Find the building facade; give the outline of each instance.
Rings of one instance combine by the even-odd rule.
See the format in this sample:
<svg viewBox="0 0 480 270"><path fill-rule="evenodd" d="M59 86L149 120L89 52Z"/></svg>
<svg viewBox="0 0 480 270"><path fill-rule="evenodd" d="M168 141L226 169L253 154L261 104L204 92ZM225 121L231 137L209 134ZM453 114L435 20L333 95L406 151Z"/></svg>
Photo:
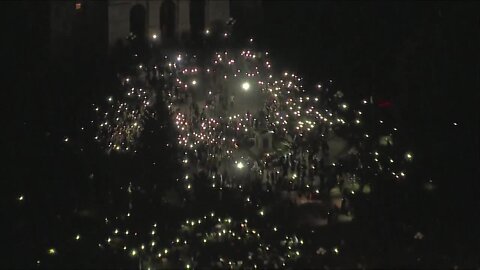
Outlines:
<svg viewBox="0 0 480 270"><path fill-rule="evenodd" d="M106 43L104 47L110 48L120 40L127 38L130 34L144 38L155 38L160 43L168 41L184 41L201 34L208 26L216 22L226 22L230 16L230 0L119 0L99 1L77 0L75 1L52 1L50 13L51 41L53 50L63 47L75 46L85 35L96 36L96 42Z"/></svg>
<svg viewBox="0 0 480 270"><path fill-rule="evenodd" d="M226 0L122 0L108 1L108 30L109 44L112 45L118 40L126 37L131 33L137 35L144 35L148 37L154 37L159 38L160 42L173 39L176 40L184 40L194 35L204 31L204 28L216 21L227 21L230 16L230 2Z"/></svg>

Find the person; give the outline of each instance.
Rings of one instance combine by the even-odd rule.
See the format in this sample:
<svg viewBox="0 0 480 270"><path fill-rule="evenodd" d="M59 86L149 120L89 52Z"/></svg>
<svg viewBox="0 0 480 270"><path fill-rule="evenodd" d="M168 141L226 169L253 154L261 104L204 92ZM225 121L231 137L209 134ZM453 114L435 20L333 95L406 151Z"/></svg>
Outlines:
<svg viewBox="0 0 480 270"><path fill-rule="evenodd" d="M202 108L202 110L200 114L200 121L201 121L203 122L206 118L206 113L205 108L206 107Z"/></svg>
<svg viewBox="0 0 480 270"><path fill-rule="evenodd" d="M231 95L230 100L230 106L232 110L234 106L234 95Z"/></svg>
<svg viewBox="0 0 480 270"><path fill-rule="evenodd" d="M174 91L175 95L174 93L176 100L178 98L179 94L179 90L178 86L176 86L174 87Z"/></svg>

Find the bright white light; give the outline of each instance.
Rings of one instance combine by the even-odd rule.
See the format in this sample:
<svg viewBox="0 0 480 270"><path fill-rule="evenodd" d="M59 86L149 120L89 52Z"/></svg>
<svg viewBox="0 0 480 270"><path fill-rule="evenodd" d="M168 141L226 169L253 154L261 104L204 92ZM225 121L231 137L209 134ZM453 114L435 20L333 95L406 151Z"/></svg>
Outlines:
<svg viewBox="0 0 480 270"><path fill-rule="evenodd" d="M157 35L155 34L153 34L152 38L155 39L157 39Z"/></svg>
<svg viewBox="0 0 480 270"><path fill-rule="evenodd" d="M249 82L245 82L242 84L242 88L246 91L248 91L250 89L250 85Z"/></svg>
<svg viewBox="0 0 480 270"><path fill-rule="evenodd" d="M178 55L177 60L177 61L181 61L182 60L181 55Z"/></svg>
<svg viewBox="0 0 480 270"><path fill-rule="evenodd" d="M237 164L237 168L241 169L244 168L244 164L242 162L238 162Z"/></svg>
<svg viewBox="0 0 480 270"><path fill-rule="evenodd" d="M197 83L196 79L195 81L194 79L192 82L192 85L196 85Z"/></svg>
<svg viewBox="0 0 480 270"><path fill-rule="evenodd" d="M208 29L206 29L205 32L206 35L209 35L210 34L210 30Z"/></svg>
<svg viewBox="0 0 480 270"><path fill-rule="evenodd" d="M18 200L21 201L23 201L24 198L22 194L21 196L19 196Z"/></svg>

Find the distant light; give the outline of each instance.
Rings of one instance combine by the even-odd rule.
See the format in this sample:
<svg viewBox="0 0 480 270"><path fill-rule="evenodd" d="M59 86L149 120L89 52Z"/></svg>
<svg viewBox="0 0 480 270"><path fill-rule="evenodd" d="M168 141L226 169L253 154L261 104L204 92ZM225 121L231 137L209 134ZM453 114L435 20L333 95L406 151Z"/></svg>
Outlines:
<svg viewBox="0 0 480 270"><path fill-rule="evenodd" d="M56 254L56 250L54 248L50 248L48 251L48 254L51 255L55 255Z"/></svg>
<svg viewBox="0 0 480 270"><path fill-rule="evenodd" d="M241 169L244 168L244 164L242 162L238 162L237 164L237 168Z"/></svg>
<svg viewBox="0 0 480 270"><path fill-rule="evenodd" d="M408 161L411 161L413 158L413 154L411 152L407 152L405 155L405 159Z"/></svg>
<svg viewBox="0 0 480 270"><path fill-rule="evenodd" d="M80 10L82 7L82 3L76 3L75 5L75 9L78 10Z"/></svg>
<svg viewBox="0 0 480 270"><path fill-rule="evenodd" d="M192 85L196 85L197 83L196 79L195 81L194 79L192 82Z"/></svg>
<svg viewBox="0 0 480 270"><path fill-rule="evenodd" d="M109 96L107 100L109 101L107 102L112 102L113 100L114 99L110 96L110 98Z"/></svg>
<svg viewBox="0 0 480 270"><path fill-rule="evenodd" d="M454 122L453 125L456 126L459 124L456 122Z"/></svg>
<svg viewBox="0 0 480 270"><path fill-rule="evenodd" d="M177 60L177 61L181 61L182 59L181 55L178 55Z"/></svg>
<svg viewBox="0 0 480 270"><path fill-rule="evenodd" d="M75 240L80 240L80 235L78 233L75 237Z"/></svg>
<svg viewBox="0 0 480 270"><path fill-rule="evenodd" d="M208 29L206 29L205 32L206 35L209 35L210 34L210 30Z"/></svg>
<svg viewBox="0 0 480 270"><path fill-rule="evenodd" d="M242 88L246 91L248 91L250 89L250 85L249 82L245 82L242 84Z"/></svg>
<svg viewBox="0 0 480 270"><path fill-rule="evenodd" d="M19 201L23 201L24 197L23 195L20 195L18 199Z"/></svg>
<svg viewBox="0 0 480 270"><path fill-rule="evenodd" d="M157 39L157 35L155 34L153 34L152 38L155 39Z"/></svg>

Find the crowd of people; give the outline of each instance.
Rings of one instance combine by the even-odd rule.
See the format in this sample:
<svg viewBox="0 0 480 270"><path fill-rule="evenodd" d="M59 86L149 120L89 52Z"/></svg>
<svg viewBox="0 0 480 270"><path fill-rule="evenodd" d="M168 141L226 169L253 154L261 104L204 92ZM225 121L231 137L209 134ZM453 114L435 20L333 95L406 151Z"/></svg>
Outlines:
<svg viewBox="0 0 480 270"><path fill-rule="evenodd" d="M180 161L185 164L187 181L204 174L209 180L213 189L236 188L251 189L261 187L264 192L295 192L300 196L308 196L309 200L329 200L329 192L336 186L345 194L340 205L333 203L332 206L348 211L348 196L352 190L357 191L361 182L354 169L346 172L346 168L359 168L361 164L359 154L355 147L341 140L333 156L330 150L330 143L338 137L336 132L345 122L341 117L342 113L327 108L341 101L341 93L334 93L329 96L330 89L320 92L315 96L308 96L301 90L302 86L292 83L301 79L292 74L293 80L264 82L260 79L258 89L248 89L257 92L258 98L266 95L264 106L256 108L246 107L244 113L236 114L233 108L243 106L235 104L235 95L222 93L229 84L228 80L218 82L220 76L224 78L232 74L217 72L214 68L202 70L198 67L188 66L186 56L179 55L176 63L157 63L149 69L145 67L139 70L139 80L159 91L163 98L177 127L179 145L184 148L184 155ZM261 140L266 138L270 147L258 149L257 136ZM200 79L202 84L217 86L217 89L199 89ZM256 54L248 52L247 57L253 59ZM307 119L303 121L291 121L292 118ZM226 65L236 61L241 62L233 57ZM262 138L260 134L272 134ZM258 86L252 82L252 88Z"/></svg>
<svg viewBox="0 0 480 270"><path fill-rule="evenodd" d="M154 117L160 106L167 108L169 118L175 128L177 159L183 166L182 177L175 180L185 189L178 194L185 195L178 205L183 205L207 194L215 194L210 202L225 202L234 198L226 198L236 192L235 199L241 198L241 204L261 220L265 215L278 221L279 215L265 213L288 209L289 215L294 215L296 220L291 225L308 224L310 228L334 223L351 221L355 210L354 197L370 193L370 184L376 175L390 175L395 179L404 178L403 163L392 146L391 138L385 147L377 139L392 131L383 129L369 130L369 106L374 102L366 100L358 102L347 101L341 91L337 91L331 80L307 90L302 83L302 78L292 73L274 71L267 52L257 52L251 49L239 50L224 50L208 56L166 51L162 57L137 62L129 73L118 75L126 96L108 100L111 111L102 116L100 141L105 140L107 151L137 152L137 143L148 119ZM277 227L269 220L264 229L277 231ZM133 257L138 250L134 247L130 252ZM213 192L205 191L204 187L210 187ZM210 241L206 233L203 241ZM130 203L127 216L133 208ZM118 234L115 228L112 238Z"/></svg>
<svg viewBox="0 0 480 270"><path fill-rule="evenodd" d="M118 102L116 113L127 112L134 113L137 117L116 116L118 124L113 127L108 146L112 149L129 151L141 133L145 120L154 115L152 107L166 105L176 127L177 139L183 155L180 160L185 166L185 188L192 189L191 180L204 177L214 189L237 188L254 192L292 193L294 202L326 202L332 210L351 211L349 199L359 191L370 192L368 179L385 170L396 178L404 177L406 173L396 171L392 167L394 155L391 144L380 150L372 151L379 144L361 127L364 117L361 107L373 103L364 99L359 106L354 106L345 101L343 93L336 90L331 81L310 91L304 89L301 77L287 72L275 77L266 53L245 50L217 52L211 58L185 54L165 56L158 61L150 61L148 65L140 63L134 72L122 78L122 84L127 89L127 96L136 103L139 110L126 110L128 103ZM156 104L156 92L163 102ZM380 151L384 154L383 161L378 156Z"/></svg>

